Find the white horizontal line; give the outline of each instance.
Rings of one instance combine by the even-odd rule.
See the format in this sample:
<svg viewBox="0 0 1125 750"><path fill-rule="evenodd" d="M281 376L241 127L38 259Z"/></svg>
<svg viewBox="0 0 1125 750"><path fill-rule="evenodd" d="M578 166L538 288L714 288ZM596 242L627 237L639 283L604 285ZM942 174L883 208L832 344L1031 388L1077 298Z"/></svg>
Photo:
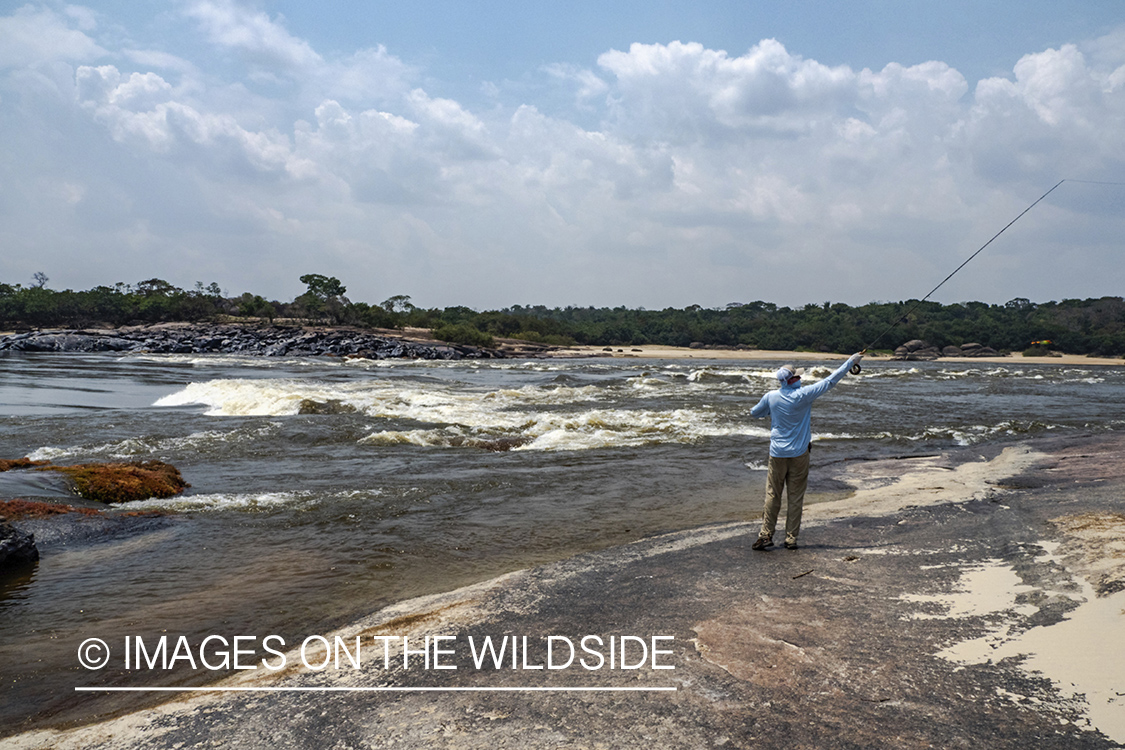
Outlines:
<svg viewBox="0 0 1125 750"><path fill-rule="evenodd" d="M241 687L117 687L77 686L74 691L81 692L657 692L678 691L676 686L637 687L435 687Z"/></svg>

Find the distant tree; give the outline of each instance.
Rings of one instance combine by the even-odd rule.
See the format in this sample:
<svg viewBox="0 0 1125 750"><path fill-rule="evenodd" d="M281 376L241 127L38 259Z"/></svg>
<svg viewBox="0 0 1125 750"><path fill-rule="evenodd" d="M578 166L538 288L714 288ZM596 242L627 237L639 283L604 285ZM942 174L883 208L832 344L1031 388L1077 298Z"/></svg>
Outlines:
<svg viewBox="0 0 1125 750"><path fill-rule="evenodd" d="M309 317L317 317L326 316L335 322L341 322L344 318L350 304L344 296L346 289L337 277L330 277L319 274L307 274L300 277L300 281L307 285L307 291L295 300L307 313Z"/></svg>
<svg viewBox="0 0 1125 750"><path fill-rule="evenodd" d="M49 280L49 278L42 271L38 271L33 274L34 286L36 288L44 288Z"/></svg>
<svg viewBox="0 0 1125 750"><path fill-rule="evenodd" d="M277 313L274 306L260 295L256 295L246 292L238 300L238 311L240 315L251 317L262 317L266 318L272 322Z"/></svg>
<svg viewBox="0 0 1125 750"><path fill-rule="evenodd" d="M346 289L337 277L329 277L318 274L307 274L300 277L300 282L307 285L308 289L307 294L311 294L324 301L336 297L341 297L346 293Z"/></svg>
<svg viewBox="0 0 1125 750"><path fill-rule="evenodd" d="M417 308L412 304L410 295L395 295L382 302L381 305L387 312L394 313L408 313Z"/></svg>
<svg viewBox="0 0 1125 750"><path fill-rule="evenodd" d="M153 278L148 280L142 281L137 283L134 288L135 292L140 295L145 297L160 296L170 296L182 291L182 290L166 281L158 278Z"/></svg>

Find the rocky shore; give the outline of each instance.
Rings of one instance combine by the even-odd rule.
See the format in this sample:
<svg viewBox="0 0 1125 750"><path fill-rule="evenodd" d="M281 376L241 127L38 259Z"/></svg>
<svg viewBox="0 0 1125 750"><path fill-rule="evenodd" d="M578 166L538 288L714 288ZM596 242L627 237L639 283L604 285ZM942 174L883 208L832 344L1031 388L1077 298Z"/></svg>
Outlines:
<svg viewBox="0 0 1125 750"><path fill-rule="evenodd" d="M930 361L945 357L970 357L977 358L1002 356L999 351L975 342L965 343L960 346L950 345L940 348L923 340L916 339L907 342L896 348L890 360L907 361Z"/></svg>
<svg viewBox="0 0 1125 750"><path fill-rule="evenodd" d="M0 351L33 352L140 352L170 354L235 354L261 356L332 356L377 359L412 359L445 360L499 358L506 356L503 351L441 342L426 342L379 334L352 328L279 326L257 327L232 324L183 324L177 323L107 329L81 329L49 330L17 333L0 338Z"/></svg>
<svg viewBox="0 0 1125 750"><path fill-rule="evenodd" d="M12 570L16 570L30 565L36 562L40 556L34 540L34 534L15 527L0 517L0 577Z"/></svg>
<svg viewBox="0 0 1125 750"><path fill-rule="evenodd" d="M1125 575L1124 440L1113 435L1028 443L850 467L842 478L859 488L850 499L810 506L799 551L752 552L756 523L727 524L677 532L519 572L445 594L401 602L328 636L364 641L363 667L301 668L291 651L286 669L245 671L214 686L227 691L181 695L169 703L138 710L131 694L116 718L67 730L41 729L5 738L12 748L280 747L511 748L583 747L740 748L1116 748L1125 738L1120 676L1125 650L1119 637ZM660 657L631 668L541 668L546 637L648 640L660 636ZM524 637L541 648L517 662L480 666L464 643L509 635ZM422 665L423 644L441 636L445 670ZM417 651L409 669L402 668L402 637Z"/></svg>

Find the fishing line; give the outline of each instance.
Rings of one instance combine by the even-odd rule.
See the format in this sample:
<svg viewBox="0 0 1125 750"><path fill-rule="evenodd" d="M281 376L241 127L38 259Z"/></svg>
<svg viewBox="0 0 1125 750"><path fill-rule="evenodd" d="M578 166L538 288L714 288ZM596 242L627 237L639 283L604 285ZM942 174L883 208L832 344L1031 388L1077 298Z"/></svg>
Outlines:
<svg viewBox="0 0 1125 750"><path fill-rule="evenodd" d="M899 316L892 324L864 348L864 352L871 348L888 333L905 320L932 295L1009 228L1063 183L1068 181L1092 184L1125 185L1125 183L1105 183L1079 180L1072 180L1062 179L1033 202L972 254L903 315ZM862 369L858 362L849 370L853 374L859 374Z"/></svg>
<svg viewBox="0 0 1125 750"><path fill-rule="evenodd" d="M1094 181L1087 180L1065 179L1064 182L1071 182L1081 184L1116 186L1125 186L1125 182Z"/></svg>

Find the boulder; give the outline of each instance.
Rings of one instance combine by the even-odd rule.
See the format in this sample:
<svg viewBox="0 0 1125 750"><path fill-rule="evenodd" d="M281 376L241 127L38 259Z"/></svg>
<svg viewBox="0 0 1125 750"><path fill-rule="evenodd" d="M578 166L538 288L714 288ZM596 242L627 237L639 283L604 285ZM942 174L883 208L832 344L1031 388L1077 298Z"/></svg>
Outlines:
<svg viewBox="0 0 1125 750"><path fill-rule="evenodd" d="M947 345L942 350L942 356L952 357L953 356L961 356L962 350L959 346Z"/></svg>
<svg viewBox="0 0 1125 750"><path fill-rule="evenodd" d="M316 330L289 327L255 328L233 325L211 324L149 326L102 331L45 331L24 333L0 338L0 350L31 352L89 352L141 350L160 354L244 353L268 356L344 356L367 352L370 358L452 359L504 357L502 352L477 347L438 345L389 337L361 331L338 329Z"/></svg>
<svg viewBox="0 0 1125 750"><path fill-rule="evenodd" d="M905 361L931 361L937 359L942 355L942 351L936 347L922 340L911 340L896 348L894 355L891 359Z"/></svg>
<svg viewBox="0 0 1125 750"><path fill-rule="evenodd" d="M152 497L165 498L179 494L191 485L184 481L178 468L160 461L148 461L125 463L94 463L66 466L43 466L34 470L59 472L68 476L74 483L76 492L83 498L105 503L113 503L147 499Z"/></svg>
<svg viewBox="0 0 1125 750"><path fill-rule="evenodd" d="M25 567L39 560L39 552L34 542L34 535L16 528L5 521L0 521L0 572Z"/></svg>
<svg viewBox="0 0 1125 750"><path fill-rule="evenodd" d="M328 415L349 414L357 412L354 407L339 400L331 399L323 402L310 399L303 399L298 406L298 414L303 415Z"/></svg>

